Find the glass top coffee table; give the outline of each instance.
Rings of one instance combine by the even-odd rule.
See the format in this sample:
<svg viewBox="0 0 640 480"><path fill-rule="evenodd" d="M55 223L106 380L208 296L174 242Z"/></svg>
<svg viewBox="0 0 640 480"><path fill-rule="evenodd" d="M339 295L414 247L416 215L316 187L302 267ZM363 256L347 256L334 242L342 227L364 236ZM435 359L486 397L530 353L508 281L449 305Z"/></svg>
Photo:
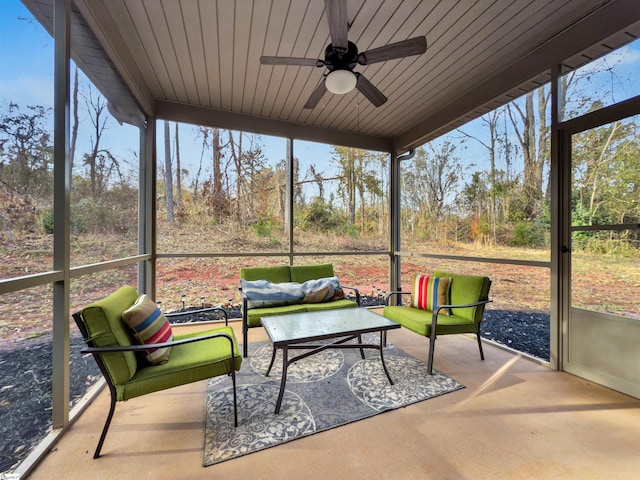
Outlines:
<svg viewBox="0 0 640 480"><path fill-rule="evenodd" d="M363 308L347 308L330 310L263 317L261 321L273 345L273 351L271 361L266 374L268 376L274 363L276 355L278 349L282 350L283 362L282 374L279 394L274 413L279 413L285 388L288 368L291 364L315 354L331 348L359 348L364 360L364 348L371 348L379 350L382 366L389 382L393 385L384 360L383 349L385 343L386 331L398 328L402 325ZM363 343L361 337L363 333L380 332L380 344L369 344ZM308 351L289 359L289 349L303 349ZM314 345L309 343L318 341L336 339L336 341ZM356 339L358 343L345 343Z"/></svg>

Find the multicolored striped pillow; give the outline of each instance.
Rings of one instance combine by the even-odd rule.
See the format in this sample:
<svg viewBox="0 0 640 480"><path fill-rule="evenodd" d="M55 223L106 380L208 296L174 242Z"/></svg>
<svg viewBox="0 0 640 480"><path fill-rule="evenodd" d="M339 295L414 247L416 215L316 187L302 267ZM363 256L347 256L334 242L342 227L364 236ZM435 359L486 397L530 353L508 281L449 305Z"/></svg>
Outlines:
<svg viewBox="0 0 640 480"><path fill-rule="evenodd" d="M417 308L425 310L432 311L439 305L450 305L450 291L452 279L449 277L439 277L416 274L412 278L412 285L411 306ZM448 308L439 310L439 314L446 315L450 315L452 311Z"/></svg>
<svg viewBox="0 0 640 480"><path fill-rule="evenodd" d="M134 304L122 313L123 320L130 330L137 341L141 344L154 344L167 342L173 340L173 335L171 325L153 300L145 294L140 296ZM171 347L151 349L145 351L145 356L148 362L152 365L159 365L167 362L170 356L171 351Z"/></svg>

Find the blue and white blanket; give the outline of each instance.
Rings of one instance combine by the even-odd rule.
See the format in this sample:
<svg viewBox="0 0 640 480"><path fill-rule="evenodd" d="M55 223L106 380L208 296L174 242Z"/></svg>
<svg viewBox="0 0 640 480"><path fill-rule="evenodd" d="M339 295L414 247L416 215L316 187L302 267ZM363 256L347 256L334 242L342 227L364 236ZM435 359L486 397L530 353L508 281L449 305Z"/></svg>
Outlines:
<svg viewBox="0 0 640 480"><path fill-rule="evenodd" d="M241 279L241 286L243 291L247 297L247 308L255 308L296 304L303 303L320 303L344 297L343 291L339 283L337 276L329 277L311 280L303 283L289 282L273 283L266 280L248 281Z"/></svg>

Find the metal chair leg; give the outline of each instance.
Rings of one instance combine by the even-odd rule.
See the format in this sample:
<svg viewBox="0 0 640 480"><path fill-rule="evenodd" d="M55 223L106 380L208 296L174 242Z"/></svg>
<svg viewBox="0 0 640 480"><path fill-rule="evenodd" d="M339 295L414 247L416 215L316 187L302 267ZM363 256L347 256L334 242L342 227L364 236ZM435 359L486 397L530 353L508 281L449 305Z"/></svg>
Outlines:
<svg viewBox="0 0 640 480"><path fill-rule="evenodd" d="M248 355L248 328L247 324L243 320L243 356L245 359Z"/></svg>
<svg viewBox="0 0 640 480"><path fill-rule="evenodd" d="M109 412L100 438L96 449L93 458L95 459L99 458L102 447L105 439L115 410L116 402L115 396L115 392L112 391L110 396L111 398L111 403Z"/></svg>
<svg viewBox="0 0 640 480"><path fill-rule="evenodd" d="M429 345L428 362L428 375L432 375L434 356L435 344L436 338L435 329L431 332Z"/></svg>
<svg viewBox="0 0 640 480"><path fill-rule="evenodd" d="M233 389L234 412L234 417L235 427L239 426L238 425L237 404L236 382L235 369L233 363L233 357L231 360L232 364L231 365L231 373Z"/></svg>
<svg viewBox="0 0 640 480"><path fill-rule="evenodd" d="M484 355L481 340L480 332L478 332L477 335L477 340L479 348L481 359L482 360L486 359L484 357Z"/></svg>

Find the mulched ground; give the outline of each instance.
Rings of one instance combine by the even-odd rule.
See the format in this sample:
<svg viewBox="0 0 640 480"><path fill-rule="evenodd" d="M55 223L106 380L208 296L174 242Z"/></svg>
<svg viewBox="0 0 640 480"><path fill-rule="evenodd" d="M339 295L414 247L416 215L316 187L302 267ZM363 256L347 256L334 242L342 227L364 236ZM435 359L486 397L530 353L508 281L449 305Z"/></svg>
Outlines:
<svg viewBox="0 0 640 480"><path fill-rule="evenodd" d="M0 415L0 473L15 468L44 437L51 427L51 400L52 362L51 335L23 341L15 345L0 347ZM549 360L549 315L542 313L487 309L485 313L481 330L482 337L545 360ZM76 403L100 374L97 365L91 356L81 356L80 351L84 344L79 334L75 331L71 339L70 349L71 355L70 363L71 405ZM183 323L211 319L202 315L189 315L191 308L184 311L186 315L171 318L171 323ZM362 306L373 306L382 304L381 299L362 296ZM227 307L229 318L240 318L239 307Z"/></svg>

